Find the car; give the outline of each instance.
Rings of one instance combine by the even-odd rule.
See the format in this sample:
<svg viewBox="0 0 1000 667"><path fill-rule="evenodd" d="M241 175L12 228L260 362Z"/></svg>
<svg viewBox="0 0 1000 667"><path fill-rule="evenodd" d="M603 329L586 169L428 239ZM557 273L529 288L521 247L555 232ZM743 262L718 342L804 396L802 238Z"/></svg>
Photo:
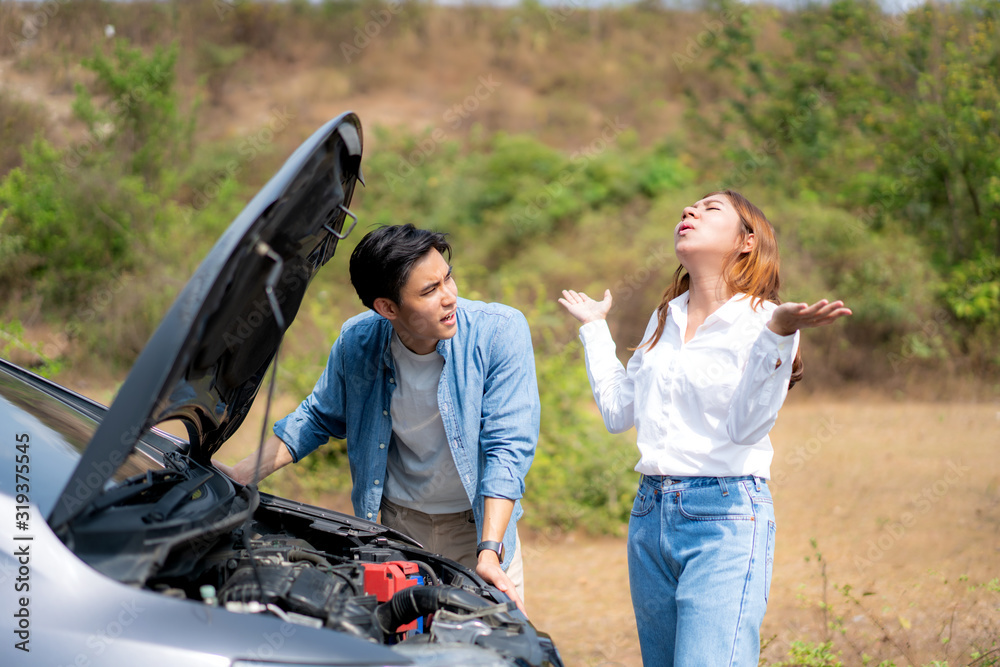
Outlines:
<svg viewBox="0 0 1000 667"><path fill-rule="evenodd" d="M367 520L260 492L255 484L239 485L212 465L212 455L238 430L259 393L272 394L280 343L314 277L358 222L348 207L361 174L363 135L359 118L350 111L328 122L303 143L226 230L181 292L136 361L109 408L5 360L0 360L0 541L0 585L4 592L2 664L87 667L93 665L250 667L415 665L442 666L562 666L552 638L538 631L505 595L459 563L429 552L408 536ZM186 440L157 427L176 419L186 426Z"/></svg>

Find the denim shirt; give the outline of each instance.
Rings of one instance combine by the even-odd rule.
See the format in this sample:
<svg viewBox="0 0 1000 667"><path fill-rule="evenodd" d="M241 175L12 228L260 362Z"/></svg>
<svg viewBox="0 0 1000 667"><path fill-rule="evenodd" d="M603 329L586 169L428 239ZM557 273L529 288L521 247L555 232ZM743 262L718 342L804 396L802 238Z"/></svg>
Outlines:
<svg viewBox="0 0 1000 667"><path fill-rule="evenodd" d="M504 536L505 570L515 550L515 524L523 513L519 500L524 495L524 480L533 458L539 432L540 409L530 332L524 315L507 305L458 299L456 336L438 342L436 349L445 359L438 390L438 403L452 455L474 513L479 539L482 535L484 496L515 500L515 506ZM346 321L332 349L325 369L312 392L295 411L275 424L274 432L288 447L295 462L334 438L347 440L347 453L353 482L352 501L355 515L374 521L379 511L392 432L390 409L395 369L389 343L393 332L390 322L371 310Z"/></svg>

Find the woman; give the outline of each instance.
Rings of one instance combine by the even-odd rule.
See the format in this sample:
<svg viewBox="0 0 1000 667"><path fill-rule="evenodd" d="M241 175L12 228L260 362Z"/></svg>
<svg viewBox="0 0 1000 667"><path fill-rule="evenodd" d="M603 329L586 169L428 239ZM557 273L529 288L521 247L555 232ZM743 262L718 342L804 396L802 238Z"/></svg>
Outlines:
<svg viewBox="0 0 1000 667"><path fill-rule="evenodd" d="M779 304L779 256L773 228L761 211L740 194L729 190L710 194L685 209L674 231L675 252L681 264L626 368L621 366L605 319L613 300L609 290L601 302L567 289L558 301L581 322L587 369L595 398L609 431L617 433L636 426L640 460L635 469L642 475L629 523L628 552L630 585L644 665L758 665L759 629L765 612L773 558L775 522L767 481L773 452L768 435L790 386L802 377L802 364L798 353L799 329L826 325L851 312L841 301Z"/></svg>

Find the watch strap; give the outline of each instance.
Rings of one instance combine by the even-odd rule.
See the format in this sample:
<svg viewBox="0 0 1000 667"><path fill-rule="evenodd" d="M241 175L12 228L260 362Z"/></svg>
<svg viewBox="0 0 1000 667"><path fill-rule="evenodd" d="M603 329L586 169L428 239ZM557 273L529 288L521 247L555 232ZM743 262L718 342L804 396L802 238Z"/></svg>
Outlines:
<svg viewBox="0 0 1000 667"><path fill-rule="evenodd" d="M476 554L479 555L482 551L489 550L496 552L501 562L503 561L504 555L504 548L502 542L485 540L480 542L477 546Z"/></svg>

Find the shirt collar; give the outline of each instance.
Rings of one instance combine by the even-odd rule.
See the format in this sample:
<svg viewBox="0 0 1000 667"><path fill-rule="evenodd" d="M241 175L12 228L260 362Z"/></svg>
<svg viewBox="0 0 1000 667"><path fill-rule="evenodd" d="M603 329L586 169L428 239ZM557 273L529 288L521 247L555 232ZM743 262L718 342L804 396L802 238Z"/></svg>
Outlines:
<svg viewBox="0 0 1000 667"><path fill-rule="evenodd" d="M750 296L744 293L737 293L707 318L706 323L718 319L730 324L734 323L745 309L744 300L749 304ZM669 312L682 331L686 328L689 300L689 290L684 292L668 303Z"/></svg>

